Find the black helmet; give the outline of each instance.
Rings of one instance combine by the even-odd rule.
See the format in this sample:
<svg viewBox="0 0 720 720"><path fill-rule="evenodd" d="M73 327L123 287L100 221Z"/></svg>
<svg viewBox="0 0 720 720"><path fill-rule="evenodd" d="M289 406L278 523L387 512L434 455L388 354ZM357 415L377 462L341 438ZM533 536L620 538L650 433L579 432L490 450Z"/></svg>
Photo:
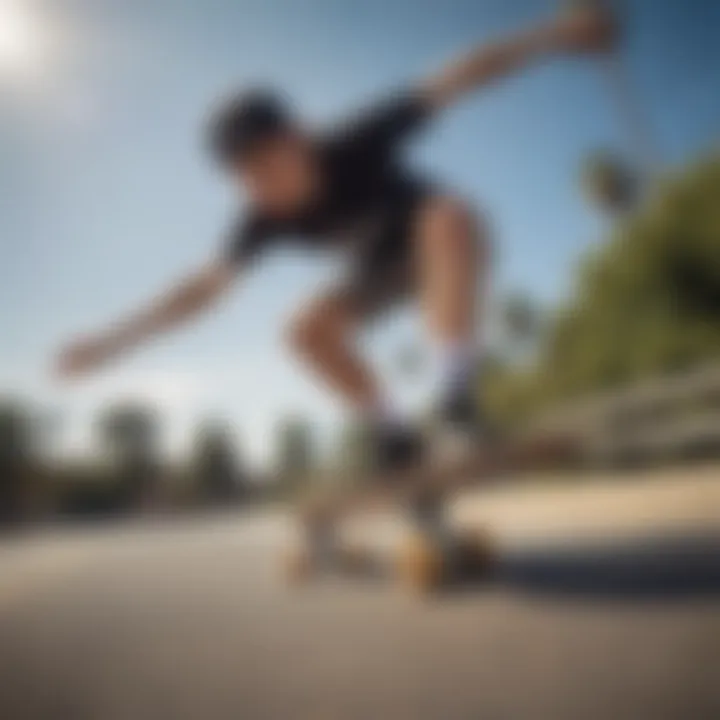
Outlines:
<svg viewBox="0 0 720 720"><path fill-rule="evenodd" d="M283 98L269 89L256 88L238 94L223 102L211 117L209 127L209 143L212 154L217 161L224 165L245 156L263 140L292 126L292 115Z"/></svg>

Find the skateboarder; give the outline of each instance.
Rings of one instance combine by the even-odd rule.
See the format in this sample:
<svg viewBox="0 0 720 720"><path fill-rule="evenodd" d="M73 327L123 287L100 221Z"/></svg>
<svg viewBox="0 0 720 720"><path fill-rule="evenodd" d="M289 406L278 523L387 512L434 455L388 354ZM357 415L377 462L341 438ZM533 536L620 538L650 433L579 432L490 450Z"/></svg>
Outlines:
<svg viewBox="0 0 720 720"><path fill-rule="evenodd" d="M366 419L374 429L377 457L384 469L399 467L417 458L419 441L369 368L358 355L352 341L359 327L408 298L420 305L429 337L438 355L438 414L447 426L474 436L480 421L473 398L479 344L476 293L487 285L491 243L487 224L461 198L405 167L401 157L404 143L444 109L472 92L555 54L603 52L613 43L613 21L599 10L584 8L565 13L546 23L473 50L438 73L372 107L321 136L309 132L275 93L258 88L239 95L220 107L210 123L209 137L213 155L247 198L250 210L233 225L221 254L135 314L100 333L72 343L60 354L59 369L67 377L88 372L208 309L276 243L285 240L325 249L343 246L348 254L347 277L340 283L318 292L297 314L288 328L288 340L296 352L343 402Z"/></svg>

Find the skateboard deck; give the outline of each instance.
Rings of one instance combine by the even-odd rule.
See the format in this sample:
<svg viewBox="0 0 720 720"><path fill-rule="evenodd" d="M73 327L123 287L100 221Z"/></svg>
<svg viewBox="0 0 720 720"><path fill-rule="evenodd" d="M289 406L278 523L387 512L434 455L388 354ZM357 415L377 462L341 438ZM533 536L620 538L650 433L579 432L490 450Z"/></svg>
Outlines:
<svg viewBox="0 0 720 720"><path fill-rule="evenodd" d="M496 554L491 534L484 530L463 530L452 528L444 518L442 511L449 495L460 488L487 481L489 477L520 470L547 457L557 458L574 450L563 438L544 438L526 442L496 444L455 460L438 465L424 465L376 477L372 484L355 490L330 493L304 504L297 512L300 537L285 558L286 577L293 583L304 582L324 574L396 577L404 584L422 592L430 592L467 577L486 576L491 572ZM429 502L436 508L435 517L431 522L416 523L412 531L401 543L393 558L382 557L368 547L342 540L340 531L344 520L367 511L387 507L406 512L420 501Z"/></svg>

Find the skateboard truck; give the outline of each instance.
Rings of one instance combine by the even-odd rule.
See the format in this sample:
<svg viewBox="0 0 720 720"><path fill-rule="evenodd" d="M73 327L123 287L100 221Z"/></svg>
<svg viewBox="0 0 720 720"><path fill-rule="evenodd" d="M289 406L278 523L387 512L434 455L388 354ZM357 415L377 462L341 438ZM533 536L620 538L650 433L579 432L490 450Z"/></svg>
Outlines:
<svg viewBox="0 0 720 720"><path fill-rule="evenodd" d="M494 542L486 530L455 530L444 516L445 500L450 492L507 471L522 469L545 459L571 456L576 450L574 442L569 438L553 437L519 442L513 447L502 443L444 467L421 466L384 477L371 488L343 493L311 504L299 516L303 539L291 552L287 562L287 575L292 582L305 581L318 574L334 571L365 574L383 567L391 568L403 583L423 593L432 592L470 577L487 577L492 571L497 555ZM379 506L399 507L413 519L413 530L400 547L393 562L384 564L378 560L377 554L358 546L343 545L338 533L342 520L351 514Z"/></svg>

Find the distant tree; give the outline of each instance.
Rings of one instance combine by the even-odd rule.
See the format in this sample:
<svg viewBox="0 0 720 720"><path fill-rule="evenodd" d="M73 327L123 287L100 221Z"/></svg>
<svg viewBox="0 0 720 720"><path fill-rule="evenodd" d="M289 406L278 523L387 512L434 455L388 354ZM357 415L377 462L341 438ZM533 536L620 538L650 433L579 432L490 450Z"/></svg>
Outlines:
<svg viewBox="0 0 720 720"><path fill-rule="evenodd" d="M541 382L547 394L562 397L608 388L720 358L720 244L717 239L720 231L720 158L714 157L665 182L664 187L637 213L620 224L609 241L586 259L573 294L562 307L548 334L540 364Z"/></svg>
<svg viewBox="0 0 720 720"><path fill-rule="evenodd" d="M159 449L159 422L157 414L153 409L141 404L132 402L118 404L105 410L98 420L98 429L102 445L111 472L117 483L120 496L128 505L136 505L145 501L155 489L160 470Z"/></svg>
<svg viewBox="0 0 720 720"><path fill-rule="evenodd" d="M36 447L30 410L19 401L8 399L0 399L0 523L18 519L22 511L22 500L33 464Z"/></svg>
<svg viewBox="0 0 720 720"><path fill-rule="evenodd" d="M369 430L366 424L356 421L349 421L343 427L337 442L336 459L334 465L338 471L338 475L346 482L353 482L361 479L373 470L376 462Z"/></svg>
<svg viewBox="0 0 720 720"><path fill-rule="evenodd" d="M582 170L582 184L585 194L592 203L606 213L613 216L625 215L636 208L641 192L641 183L637 173L619 155L606 151L597 151L585 159Z"/></svg>
<svg viewBox="0 0 720 720"><path fill-rule="evenodd" d="M311 428L308 422L298 417L289 417L282 420L277 426L276 439L276 469L284 485L291 487L305 479L314 467L314 451Z"/></svg>
<svg viewBox="0 0 720 720"><path fill-rule="evenodd" d="M212 502L228 502L238 499L243 491L243 475L231 433L226 425L215 421L204 423L199 430L194 446L191 466L197 489L202 499Z"/></svg>
<svg viewBox="0 0 720 720"><path fill-rule="evenodd" d="M720 203L720 157L714 155L663 181L636 211L617 223L606 243L590 252L579 269L573 291L544 323L534 363L518 368L504 361L486 384L493 409L503 417L520 422L543 406L639 382L645 379L720 359Z"/></svg>
<svg viewBox="0 0 720 720"><path fill-rule="evenodd" d="M562 0L562 6L567 13L597 9L611 22L614 38L613 46L597 57L596 65L599 69L605 92L615 114L618 123L626 139L626 144L633 154L632 163L617 163L617 155L608 155L610 175L614 178L609 184L600 183L601 190L593 199L611 202L603 207L614 212L628 209L628 205L622 202L615 204L616 200L629 197L621 188L629 188L624 182L629 177L626 172L631 166L636 191L639 187L638 181L642 179L643 184L653 181L661 167L661 156L650 117L633 83L620 51L625 33L625 20L622 3L617 0ZM624 180L617 184L613 180ZM622 190L616 195L616 189Z"/></svg>
<svg viewBox="0 0 720 720"><path fill-rule="evenodd" d="M525 357L532 348L538 338L541 324L541 312L529 296L519 293L514 293L505 298L501 309L503 333L506 345L505 355L515 359Z"/></svg>

